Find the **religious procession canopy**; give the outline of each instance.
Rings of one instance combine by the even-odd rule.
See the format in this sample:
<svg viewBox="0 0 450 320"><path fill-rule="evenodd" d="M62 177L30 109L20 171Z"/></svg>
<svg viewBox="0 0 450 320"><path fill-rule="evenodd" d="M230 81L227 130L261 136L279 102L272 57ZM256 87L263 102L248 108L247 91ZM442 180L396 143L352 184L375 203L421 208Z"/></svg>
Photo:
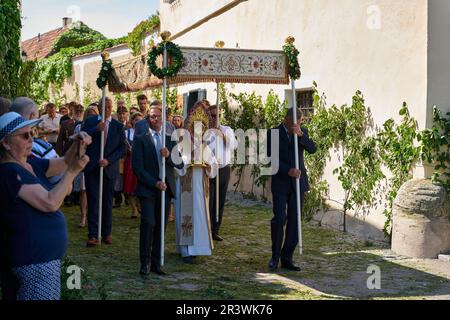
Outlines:
<svg viewBox="0 0 450 320"><path fill-rule="evenodd" d="M179 67L173 67L179 70L173 74L167 77L167 85L180 85L188 83L205 82L237 83L274 84L289 84L289 76L292 65L285 47L283 51L210 48L179 47L170 42L166 42L170 61ZM135 92L163 86L162 75L152 73L152 64L156 67L156 58L162 54L162 50L155 48L149 53L114 65L110 64L110 71L106 73L109 90L116 93L125 92ZM296 50L291 42L292 50ZM295 52L291 53L296 56Z"/></svg>
<svg viewBox="0 0 450 320"><path fill-rule="evenodd" d="M166 122L166 91L168 85L178 85L196 82L275 84L287 84L291 81L293 95L295 92L295 80L299 79L301 75L298 59L299 52L294 45L295 40L292 36L287 38L282 51L243 50L239 49L223 49L223 42L216 43L216 48L206 48L180 47L167 40L171 37L169 32L163 32L161 36L163 40L159 45L151 50L148 54L114 65L107 54L102 54L103 62L97 82L98 87L103 91L103 107L105 103L105 89L108 84L109 91L117 93L126 92L134 92L163 86L163 95L162 122ZM210 255L213 248L208 208L209 178L204 174L208 171L203 167L204 163L186 163L184 175L184 181L181 185L181 203L176 206L183 209L181 215L182 225L177 228L177 244L182 248L186 249L185 256ZM211 122L204 110L191 110L186 123L193 123L197 120L205 120L203 126L206 130ZM161 201L161 266L164 266L164 248L165 202ZM301 226L300 197L300 186L297 178L297 197L298 225ZM162 181L165 181L165 158L162 162ZM294 122L296 124L296 101L294 97ZM300 255L302 246L301 233L299 228ZM298 156L296 156L296 168L299 168ZM203 230L203 232L194 232L194 228ZM165 191L162 191L162 199L165 199ZM163 126L163 137L165 134L166 126ZM296 135L294 146L298 147ZM218 190L219 176L216 180ZM165 146L165 139L163 139L163 149Z"/></svg>

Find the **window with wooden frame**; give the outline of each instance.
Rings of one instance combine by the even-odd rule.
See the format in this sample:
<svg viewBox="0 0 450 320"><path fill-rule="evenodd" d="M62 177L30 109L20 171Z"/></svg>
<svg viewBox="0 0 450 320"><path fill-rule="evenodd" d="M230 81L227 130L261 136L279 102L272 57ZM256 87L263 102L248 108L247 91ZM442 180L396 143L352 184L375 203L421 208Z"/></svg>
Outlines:
<svg viewBox="0 0 450 320"><path fill-rule="evenodd" d="M312 90L301 90L296 92L297 102L297 107L302 110L303 114L307 123L308 123L314 114L314 108L313 101L314 91Z"/></svg>

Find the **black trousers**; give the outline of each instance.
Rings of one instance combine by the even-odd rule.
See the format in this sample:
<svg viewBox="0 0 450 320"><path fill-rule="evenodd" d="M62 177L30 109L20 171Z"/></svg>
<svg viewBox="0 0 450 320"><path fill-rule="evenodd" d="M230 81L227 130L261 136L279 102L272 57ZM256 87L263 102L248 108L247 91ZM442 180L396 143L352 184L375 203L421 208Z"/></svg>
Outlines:
<svg viewBox="0 0 450 320"><path fill-rule="evenodd" d="M216 200L216 178L210 179L209 206L211 224L212 232L218 234L219 234L219 230L222 223L223 215L227 192L231 174L231 167L227 166L219 170L219 219L217 219Z"/></svg>
<svg viewBox="0 0 450 320"><path fill-rule="evenodd" d="M103 182L103 194L99 196L99 185L100 170L96 170L85 175L85 180L87 197L88 207L88 214L87 212L89 238L98 238L98 232L99 228L98 224L99 212L99 197L102 196L102 232L101 236L103 237L110 236L112 232L112 210L114 190L115 179L109 179L104 173Z"/></svg>
<svg viewBox="0 0 450 320"><path fill-rule="evenodd" d="M139 249L141 266L145 266L151 263L154 266L160 266L161 252L161 194L159 191L158 194L147 198L139 197L142 212L141 215L140 236ZM165 201L165 226L167 226L168 219L170 208L170 203L171 199L166 192Z"/></svg>
<svg viewBox="0 0 450 320"><path fill-rule="evenodd" d="M295 190L290 190L292 191L286 194L280 193L273 193L273 212L274 216L271 222L272 253L272 257L275 261L292 262L295 249L298 243L298 228L297 205L296 194ZM303 208L304 198L304 193L300 193L301 199L301 208Z"/></svg>

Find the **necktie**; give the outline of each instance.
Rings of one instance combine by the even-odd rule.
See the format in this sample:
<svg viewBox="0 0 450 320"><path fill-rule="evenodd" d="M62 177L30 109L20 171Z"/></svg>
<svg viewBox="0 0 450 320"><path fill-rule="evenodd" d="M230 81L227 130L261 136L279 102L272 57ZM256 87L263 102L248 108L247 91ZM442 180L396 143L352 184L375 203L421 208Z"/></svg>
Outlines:
<svg viewBox="0 0 450 320"><path fill-rule="evenodd" d="M108 135L109 122L107 119L105 122L105 134L104 145L106 146L107 139Z"/></svg>
<svg viewBox="0 0 450 320"><path fill-rule="evenodd" d="M159 166L159 178L162 179L162 157L160 153L160 151L162 148L162 144L160 134L157 132L155 133L157 145L156 146L157 155Z"/></svg>

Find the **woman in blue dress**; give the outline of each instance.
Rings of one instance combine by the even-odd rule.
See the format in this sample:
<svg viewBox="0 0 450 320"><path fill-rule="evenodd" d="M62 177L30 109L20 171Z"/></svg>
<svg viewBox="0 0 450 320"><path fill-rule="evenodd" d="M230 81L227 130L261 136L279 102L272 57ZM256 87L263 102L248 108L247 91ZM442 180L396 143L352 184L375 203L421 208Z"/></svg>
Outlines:
<svg viewBox="0 0 450 320"><path fill-rule="evenodd" d="M67 231L66 222L63 214L59 209L63 203L65 196L70 192L73 180L89 161L83 151L91 141L90 136L83 132L73 137L76 141L63 158L49 160L31 157L32 145L33 138L31 129L38 124L40 120L27 120L16 113L10 112L0 117L0 256L3 262L17 279L16 300L58 300L60 296L60 261L64 256L67 245ZM52 185L47 178L60 174L64 175L58 184Z"/></svg>

